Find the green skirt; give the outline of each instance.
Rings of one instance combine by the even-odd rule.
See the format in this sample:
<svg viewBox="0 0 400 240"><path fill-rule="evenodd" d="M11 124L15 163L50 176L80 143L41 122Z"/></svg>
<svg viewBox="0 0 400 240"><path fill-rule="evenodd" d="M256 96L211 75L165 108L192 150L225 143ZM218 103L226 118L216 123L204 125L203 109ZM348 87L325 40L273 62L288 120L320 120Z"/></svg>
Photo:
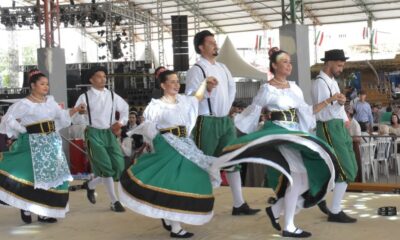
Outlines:
<svg viewBox="0 0 400 240"><path fill-rule="evenodd" d="M29 140L29 135L25 133L26 134L20 134L17 140L11 146L10 151L0 153L0 200L9 205L17 208L32 212L39 215L58 218L63 218L68 210L68 200L69 198L68 185L67 181L55 188L51 188L47 190L34 188L34 177L31 152Z"/></svg>
<svg viewBox="0 0 400 240"><path fill-rule="evenodd" d="M305 198L304 207L311 207L323 199L328 191L332 190L334 183L334 166L333 162L337 161L334 151L325 142L318 138L305 132L297 131L291 131L268 121L263 128L255 132L245 135L234 140L224 149L224 155L221 156L214 167L224 167L243 162L250 162L259 163L267 165L265 179L265 185L274 189L278 198L283 197L289 184L292 184L291 172L288 159L287 161L277 147L282 146L296 150L300 153L307 173L309 184L309 189L301 195Z"/></svg>
<svg viewBox="0 0 400 240"><path fill-rule="evenodd" d="M125 206L138 213L153 218L163 218L167 219L195 225L200 225L210 221L213 215L213 209L214 199L209 174L204 170L184 156L169 144L162 135L158 135L153 139L154 152L145 154L138 159L135 164L123 172L120 181L119 194L121 200Z"/></svg>

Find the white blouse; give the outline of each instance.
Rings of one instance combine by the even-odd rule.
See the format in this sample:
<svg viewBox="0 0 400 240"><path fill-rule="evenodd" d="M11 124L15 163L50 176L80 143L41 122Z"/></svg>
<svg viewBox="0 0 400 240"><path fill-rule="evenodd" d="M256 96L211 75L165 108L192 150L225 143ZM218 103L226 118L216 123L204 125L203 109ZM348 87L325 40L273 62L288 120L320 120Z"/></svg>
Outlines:
<svg viewBox="0 0 400 240"><path fill-rule="evenodd" d="M291 122L273 121L277 124L290 130L299 130L308 132L315 127L316 123L313 113L313 107L307 104L304 100L302 90L293 81L289 81L290 87L285 89L279 89L267 83L261 86L251 105L246 108L242 113L237 115L234 120L235 125L239 130L245 133L256 132L259 121L260 114L263 107L267 107L271 111L278 111L283 110L285 111L293 108L295 109L299 119L299 124Z"/></svg>
<svg viewBox="0 0 400 240"><path fill-rule="evenodd" d="M24 133L27 131L25 127L26 126L34 123L46 121L55 121L56 132L63 128L67 127L71 124L71 120L68 110L63 110L58 104L55 100L53 96L47 96L45 102L41 103L35 103L25 98L11 105L5 115L4 115L0 124L0 132L7 135L9 137L18 137L19 133Z"/></svg>
<svg viewBox="0 0 400 240"><path fill-rule="evenodd" d="M199 102L197 98L193 96L187 96L178 94L177 97L177 103L175 104L166 103L159 99L152 99L146 108L143 114L145 122L141 124L133 130L128 132L128 136L134 134L140 134L144 136L147 143L149 140L153 139L160 129L175 127L180 126L185 126L189 137L191 132L195 125L197 117L198 111Z"/></svg>

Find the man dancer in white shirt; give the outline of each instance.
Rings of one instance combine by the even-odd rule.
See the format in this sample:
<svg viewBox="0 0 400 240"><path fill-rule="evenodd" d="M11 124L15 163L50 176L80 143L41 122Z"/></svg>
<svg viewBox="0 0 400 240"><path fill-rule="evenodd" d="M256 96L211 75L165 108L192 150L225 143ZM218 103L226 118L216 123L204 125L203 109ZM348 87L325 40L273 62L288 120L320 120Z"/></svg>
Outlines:
<svg viewBox="0 0 400 240"><path fill-rule="evenodd" d="M83 115L79 115L74 118L74 123L80 123L85 122L87 126L85 133L85 138L92 168L96 178L84 183L83 187L87 189L87 198L92 204L96 204L95 189L97 184L102 183L106 185L107 191L111 201L111 211L120 212L126 211L119 201L114 190L114 181L118 181L124 168L124 158L116 137L113 133L116 132L127 123L129 110L128 104L119 96L105 87L107 70L103 67L94 67L88 71L87 77L92 85L90 90L80 96L77 101L76 106L82 103L86 104L87 108L87 113ZM119 113L119 120L115 120L117 110Z"/></svg>
<svg viewBox="0 0 400 240"><path fill-rule="evenodd" d="M236 130L232 120L228 115L233 102L235 98L236 89L236 85L229 71L224 64L216 62L215 58L218 56L218 47L213 34L207 29L196 34L194 38L194 45L196 52L201 55L200 60L188 71L186 79L186 94L193 95L197 90L204 79L211 76L218 80L218 85L210 92L205 92L205 98L199 104L199 114L193 134L196 144L206 155L219 156L224 148L230 140L236 138ZM227 172L227 177L233 196L233 204L232 215L254 215L261 209L251 209L243 199L240 172L236 166L232 171Z"/></svg>
<svg viewBox="0 0 400 240"><path fill-rule="evenodd" d="M357 174L357 164L353 150L352 139L344 124L348 119L344 107L346 100L345 96L341 93L341 99L328 104L323 110L316 114L317 124L317 136L324 140L334 149L338 159L338 163L335 167L336 173L336 183L333 192L332 204L329 210L324 200L318 204L322 212L328 215L328 221L332 222L347 223L352 223L358 220L345 214L341 208L341 203L347 188L349 182L353 182ZM334 49L325 52L325 57L321 59L325 63L319 74L312 84L312 99L314 104L318 103L329 97L341 92L340 91L338 84L335 80L342 72L347 58L344 54L343 50L339 49Z"/></svg>

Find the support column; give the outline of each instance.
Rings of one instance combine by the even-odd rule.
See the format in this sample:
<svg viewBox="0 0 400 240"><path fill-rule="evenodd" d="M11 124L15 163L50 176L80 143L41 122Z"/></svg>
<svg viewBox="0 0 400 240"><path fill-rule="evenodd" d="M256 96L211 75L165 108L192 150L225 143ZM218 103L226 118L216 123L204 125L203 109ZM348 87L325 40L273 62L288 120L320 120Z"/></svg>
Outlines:
<svg viewBox="0 0 400 240"><path fill-rule="evenodd" d="M60 48L39 48L37 51L38 66L39 70L45 74L49 78L50 94L54 96L55 100L59 103L63 103L66 108L67 106L67 97L66 70L65 53L64 49Z"/></svg>
<svg viewBox="0 0 400 240"><path fill-rule="evenodd" d="M289 80L295 81L300 87L303 91L306 102L310 104L312 103L311 98L311 79L310 66L308 26L295 24L288 24L279 28L280 32L280 48L286 51L290 54L292 62L293 67L291 77L290 75Z"/></svg>

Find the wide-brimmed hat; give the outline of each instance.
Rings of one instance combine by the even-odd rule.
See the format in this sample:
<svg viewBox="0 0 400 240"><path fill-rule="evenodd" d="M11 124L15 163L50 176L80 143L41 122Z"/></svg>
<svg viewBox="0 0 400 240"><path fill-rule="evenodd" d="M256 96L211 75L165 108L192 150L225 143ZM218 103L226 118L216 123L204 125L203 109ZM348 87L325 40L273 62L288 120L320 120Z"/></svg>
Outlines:
<svg viewBox="0 0 400 240"><path fill-rule="evenodd" d="M325 51L325 57L320 59L325 62L328 61L345 61L349 58L347 57L345 57L344 51L341 49L335 49L331 50Z"/></svg>

